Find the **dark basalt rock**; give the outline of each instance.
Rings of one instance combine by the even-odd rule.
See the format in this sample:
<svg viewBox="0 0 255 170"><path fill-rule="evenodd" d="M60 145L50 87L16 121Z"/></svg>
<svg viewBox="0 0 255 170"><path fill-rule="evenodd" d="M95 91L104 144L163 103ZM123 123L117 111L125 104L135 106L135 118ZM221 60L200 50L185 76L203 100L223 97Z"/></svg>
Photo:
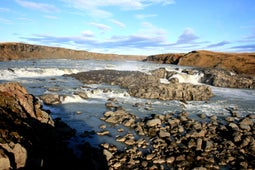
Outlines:
<svg viewBox="0 0 255 170"><path fill-rule="evenodd" d="M166 78L167 74L166 69L153 70L151 75L144 73L136 71L127 71L105 70L100 70L84 72L79 73L75 74L67 75L75 78L86 84L97 84L106 83L112 85L118 85L123 88L127 88L130 95L140 98L168 100L207 100L213 96L210 87L203 85L195 85L191 84L174 82L175 83L166 84L160 83L160 78Z"/></svg>

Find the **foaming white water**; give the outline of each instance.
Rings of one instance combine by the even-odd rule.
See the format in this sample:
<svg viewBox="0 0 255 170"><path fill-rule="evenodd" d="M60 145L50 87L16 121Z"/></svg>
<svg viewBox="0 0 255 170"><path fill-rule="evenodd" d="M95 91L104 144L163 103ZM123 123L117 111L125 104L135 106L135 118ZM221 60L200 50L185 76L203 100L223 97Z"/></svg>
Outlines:
<svg viewBox="0 0 255 170"><path fill-rule="evenodd" d="M87 102L79 96L77 95L73 95L71 96L65 96L61 98L61 103L65 104L70 103L80 103Z"/></svg>
<svg viewBox="0 0 255 170"><path fill-rule="evenodd" d="M196 84L200 84L200 81L201 79L204 75L201 73L197 73L192 75L184 73L178 73L174 75L170 78L176 78L178 79L180 83L187 83Z"/></svg>
<svg viewBox="0 0 255 170"><path fill-rule="evenodd" d="M92 89L94 90L90 90L86 92L86 93L89 98L96 99L102 99L106 100L110 98L125 98L130 96L127 92L126 90L120 89L113 89L108 91L104 89Z"/></svg>
<svg viewBox="0 0 255 170"><path fill-rule="evenodd" d="M47 68L13 68L11 69L7 69L1 70L0 79L5 80L11 80L17 78L26 78L41 77L58 76L60 76L66 74L77 73L80 71L76 69L71 69Z"/></svg>

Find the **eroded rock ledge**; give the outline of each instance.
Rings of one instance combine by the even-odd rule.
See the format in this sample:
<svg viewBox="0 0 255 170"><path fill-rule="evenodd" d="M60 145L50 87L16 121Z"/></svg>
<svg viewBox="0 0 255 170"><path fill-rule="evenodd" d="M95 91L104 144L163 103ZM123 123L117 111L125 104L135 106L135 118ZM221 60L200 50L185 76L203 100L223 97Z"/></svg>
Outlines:
<svg viewBox="0 0 255 170"><path fill-rule="evenodd" d="M160 79L164 79L167 73L165 69L159 69L151 72L151 74L148 74L136 71L127 71L105 70L99 70L84 72L68 75L73 77L77 79L86 84L97 84L106 83L112 85L118 85L124 88L127 88L130 95L135 97L151 99L170 100L207 100L213 96L210 87L203 85L196 85L185 83L180 83L176 82L167 84L160 83Z"/></svg>

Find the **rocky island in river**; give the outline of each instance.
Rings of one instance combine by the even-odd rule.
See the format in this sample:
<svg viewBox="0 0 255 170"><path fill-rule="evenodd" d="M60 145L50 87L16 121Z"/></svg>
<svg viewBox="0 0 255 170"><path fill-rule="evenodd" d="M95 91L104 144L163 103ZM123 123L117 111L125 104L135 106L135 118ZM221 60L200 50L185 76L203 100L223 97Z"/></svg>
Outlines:
<svg viewBox="0 0 255 170"><path fill-rule="evenodd" d="M223 109L227 114L213 112L209 114L202 113L196 114L188 112L186 107L196 107L197 103L212 107L220 105L217 101L211 106L210 100L214 97L213 87L238 88L245 88L249 93L254 93L255 53L220 53L205 51L194 51L189 53L153 55L148 57L102 54L58 48L18 43L0 43L0 58L1 62L12 60L34 60L32 68L5 67L1 74L3 78L5 74L15 77L11 79L1 79L0 90L0 169L113 169L192 169L197 170L216 169L255 169L255 112L240 113L238 107L227 105ZM75 59L80 62L84 59L107 60L135 60L168 64L196 66L170 70L163 67L146 71L147 72L107 69L94 69L94 62L90 63L92 69L85 71L80 70L72 72L64 67L59 70L69 74L53 76L46 74L46 78L40 75L44 70L48 60L53 59ZM74 129L67 125L70 117L80 118L84 116L98 126L91 130ZM111 138L111 142L105 141L93 147L87 142L94 137L99 138ZM178 76L189 77L197 75L201 78L196 84L181 81ZM159 103L164 102L164 107L169 110L176 104L182 105L178 111L161 111ZM30 94L21 83L7 81L14 79L21 82L31 90L37 92L37 95ZM18 76L31 71L40 77L26 77ZM89 114L90 107L101 107L93 109L97 111L87 118L85 114ZM77 140L78 144L74 148L69 145L71 140ZM70 107L77 109L70 111L64 107L65 102ZM94 104L90 98L94 95L99 96ZM122 92L126 91L119 97L107 97ZM54 67L49 69L53 74L59 69ZM125 107L128 99L132 106ZM44 59L42 67L38 59ZM15 65L15 61L10 61L10 66ZM60 116L64 116L66 123L61 120ZM80 103L72 104L77 98ZM106 98L100 98L99 94L107 96ZM138 115L132 111L143 112ZM67 99L71 99L71 104L67 103ZM115 68L114 64L106 67ZM51 114L56 110L59 114ZM177 102L170 103L173 99ZM225 99L220 101L224 104ZM29 63L23 66L28 67ZM79 124L78 120L74 121Z"/></svg>

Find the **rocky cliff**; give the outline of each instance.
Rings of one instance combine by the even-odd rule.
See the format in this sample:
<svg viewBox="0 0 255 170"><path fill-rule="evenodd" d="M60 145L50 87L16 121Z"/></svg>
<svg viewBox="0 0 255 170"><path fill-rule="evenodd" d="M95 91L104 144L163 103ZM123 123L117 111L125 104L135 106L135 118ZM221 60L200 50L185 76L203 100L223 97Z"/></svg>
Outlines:
<svg viewBox="0 0 255 170"><path fill-rule="evenodd" d="M255 75L255 53L224 53L220 52L202 51L193 51L188 53L170 54L164 54L148 56L146 60L144 61L150 61L162 63L167 64L175 64L185 66L191 66L207 68L212 68L223 69L233 71L238 74Z"/></svg>
<svg viewBox="0 0 255 170"><path fill-rule="evenodd" d="M108 60L141 60L145 58L145 56L124 55L110 54L95 53L86 51L74 50L62 48L45 46L35 45L20 43L0 43L0 61L16 60L29 59L82 59L87 59Z"/></svg>

